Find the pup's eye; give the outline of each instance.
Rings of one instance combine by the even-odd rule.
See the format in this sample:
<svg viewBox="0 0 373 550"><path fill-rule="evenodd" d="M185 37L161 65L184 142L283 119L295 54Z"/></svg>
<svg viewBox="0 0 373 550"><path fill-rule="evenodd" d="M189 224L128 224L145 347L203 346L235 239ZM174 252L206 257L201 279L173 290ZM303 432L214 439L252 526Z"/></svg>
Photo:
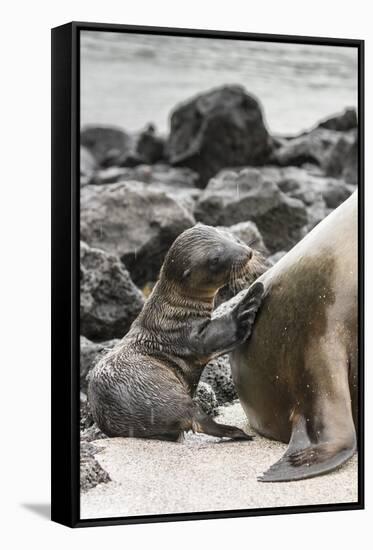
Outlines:
<svg viewBox="0 0 373 550"><path fill-rule="evenodd" d="M217 256L215 257L210 260L210 264L213 265L217 265L219 261L219 256Z"/></svg>

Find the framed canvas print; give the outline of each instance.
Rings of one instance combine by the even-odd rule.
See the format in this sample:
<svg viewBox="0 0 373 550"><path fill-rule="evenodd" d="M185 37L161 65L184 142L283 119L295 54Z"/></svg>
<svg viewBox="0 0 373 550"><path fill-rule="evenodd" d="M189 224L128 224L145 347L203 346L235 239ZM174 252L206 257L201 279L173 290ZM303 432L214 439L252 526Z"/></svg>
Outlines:
<svg viewBox="0 0 373 550"><path fill-rule="evenodd" d="M358 509L364 507L363 230L363 41L85 23L73 23L52 29L52 519L69 526L80 526Z"/></svg>

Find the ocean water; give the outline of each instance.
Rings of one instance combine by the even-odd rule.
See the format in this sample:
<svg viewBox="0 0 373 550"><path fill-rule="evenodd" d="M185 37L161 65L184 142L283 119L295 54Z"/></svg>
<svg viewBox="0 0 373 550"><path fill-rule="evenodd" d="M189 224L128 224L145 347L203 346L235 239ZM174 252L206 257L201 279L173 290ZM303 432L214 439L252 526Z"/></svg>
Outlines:
<svg viewBox="0 0 373 550"><path fill-rule="evenodd" d="M291 135L312 127L320 120L342 110L348 106L357 106L357 49L348 47L283 44L182 37L155 36L89 31L83 31L81 42L81 124L104 124L120 126L130 131L137 131L152 121L161 133L167 133L169 126L169 116L175 106L199 93L224 84L240 84L257 97L262 105L267 126L272 133Z"/></svg>

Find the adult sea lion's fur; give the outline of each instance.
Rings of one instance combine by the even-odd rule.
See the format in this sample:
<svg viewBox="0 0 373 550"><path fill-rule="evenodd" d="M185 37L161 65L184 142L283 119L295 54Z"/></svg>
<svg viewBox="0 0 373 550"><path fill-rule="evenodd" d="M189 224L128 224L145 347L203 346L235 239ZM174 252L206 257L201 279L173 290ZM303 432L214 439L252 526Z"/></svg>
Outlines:
<svg viewBox="0 0 373 550"><path fill-rule="evenodd" d="M288 449L282 458L263 474L259 481L286 481L312 477L332 470L349 459L356 451L357 392L357 356L358 352L357 329L358 300L357 295L358 276L357 241L358 232L357 217L357 192L325 219L273 267L258 279L264 284L265 294L251 338L231 354L232 373L241 402L253 427L264 436L289 443Z"/></svg>
<svg viewBox="0 0 373 550"><path fill-rule="evenodd" d="M104 357L93 370L89 383L88 398L94 419L102 431L110 436L129 436L176 440L183 431L190 429L216 436L238 439L252 439L237 427L219 424L202 412L192 399L204 366L213 358L229 351L249 337L253 321L260 304L263 288L261 284L253 285L233 311L218 319L211 319L214 299L219 289L230 282L234 285L235 280L259 265L251 249L233 236L215 228L198 224L180 235L170 248L153 291L128 333L114 349Z"/></svg>

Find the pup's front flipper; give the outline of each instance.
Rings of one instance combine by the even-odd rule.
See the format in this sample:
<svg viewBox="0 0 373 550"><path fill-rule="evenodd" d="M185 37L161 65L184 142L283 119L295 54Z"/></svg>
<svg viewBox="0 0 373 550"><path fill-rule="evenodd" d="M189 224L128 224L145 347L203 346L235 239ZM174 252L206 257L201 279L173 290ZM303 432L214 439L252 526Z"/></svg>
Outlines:
<svg viewBox="0 0 373 550"><path fill-rule="evenodd" d="M249 289L242 300L231 311L220 317L194 324L187 336L189 345L191 352L202 357L210 357L217 356L232 351L235 347L243 342L250 336L253 323L263 297L264 289L262 282L255 282Z"/></svg>
<svg viewBox="0 0 373 550"><path fill-rule="evenodd" d="M232 312L232 315L235 321L237 329L237 335L238 343L242 343L250 336L255 318L262 301L264 290L264 285L260 282L255 282L248 290L243 298L235 307Z"/></svg>

